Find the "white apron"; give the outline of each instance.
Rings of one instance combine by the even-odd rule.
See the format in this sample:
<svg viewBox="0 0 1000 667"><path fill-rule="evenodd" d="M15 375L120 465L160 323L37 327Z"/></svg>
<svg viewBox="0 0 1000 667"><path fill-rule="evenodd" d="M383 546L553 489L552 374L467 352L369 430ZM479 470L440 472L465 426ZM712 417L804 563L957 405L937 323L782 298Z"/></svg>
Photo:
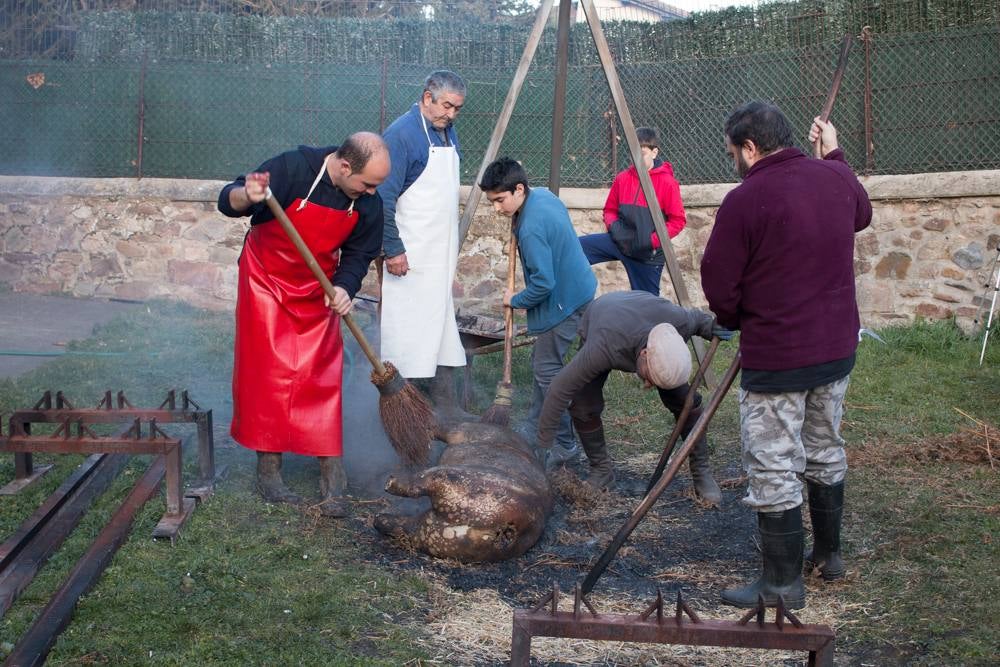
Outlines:
<svg viewBox="0 0 1000 667"><path fill-rule="evenodd" d="M409 272L401 277L385 272L383 279L380 337L382 359L392 362L404 378L434 377L438 366L458 367L466 364L455 316L452 288L457 265L458 245L459 156L453 146L443 147L431 145L425 119L420 116L430 145L427 165L415 182L398 198L395 218L400 237L406 249Z"/></svg>

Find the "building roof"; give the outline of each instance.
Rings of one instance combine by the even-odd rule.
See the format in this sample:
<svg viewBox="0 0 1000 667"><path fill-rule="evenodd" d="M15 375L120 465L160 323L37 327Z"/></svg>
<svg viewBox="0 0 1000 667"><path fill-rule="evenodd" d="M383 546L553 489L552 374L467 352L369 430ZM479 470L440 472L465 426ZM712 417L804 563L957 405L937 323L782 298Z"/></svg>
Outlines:
<svg viewBox="0 0 1000 667"><path fill-rule="evenodd" d="M660 16L662 20L669 20L682 19L689 16L689 12L659 0L621 0L622 7L633 6L647 10Z"/></svg>

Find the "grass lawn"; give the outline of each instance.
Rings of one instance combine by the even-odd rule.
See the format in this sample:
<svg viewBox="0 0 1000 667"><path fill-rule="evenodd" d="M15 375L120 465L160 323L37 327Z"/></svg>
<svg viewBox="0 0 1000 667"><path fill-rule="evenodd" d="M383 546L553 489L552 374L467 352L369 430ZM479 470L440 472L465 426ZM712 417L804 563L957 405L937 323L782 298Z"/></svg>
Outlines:
<svg viewBox="0 0 1000 667"><path fill-rule="evenodd" d="M462 636L448 635L440 624L445 607L486 610L490 591L463 592L441 581L453 565L411 559L407 567L395 567L391 558L372 558L371 506L357 501L351 520L326 520L307 510L265 504L252 491L253 457L227 439L232 338L232 316L171 304L153 303L69 346L71 353L14 380L0 381L0 414L32 406L46 389L61 390L80 407L95 405L107 389L123 389L134 406L158 406L168 388L187 388L202 407L215 410L216 458L228 470L215 495L198 508L175 545L151 540L150 532L164 510L162 495L142 509L130 537L96 587L79 603L73 621L50 654L50 664L376 665L502 663L507 655L464 650ZM827 586L811 581L805 622L830 622L838 631L838 664L993 665L1000 650L1000 598L996 542L1000 537L1000 436L989 430L990 452L985 451L984 423L995 428L1000 397L1000 342L992 344L982 369L978 365L979 340L966 338L948 322L880 330L886 346L867 339L861 346L848 397L845 429L850 459L844 545L849 572L846 581ZM142 471L146 459L134 461L0 622L0 651L10 650ZM654 460L671 423L652 392L642 392L634 378L614 373L605 414L614 458L625 468ZM8 536L82 458L61 455L56 469L27 494L0 499L0 529ZM728 396L712 425L713 464L721 477L739 477L739 432L733 395ZM702 586L706 599L757 568L752 552L738 562L719 560L706 566ZM604 658L603 664L748 664L719 653L710 658L687 658L674 647L657 647L647 658ZM499 354L477 359L478 409L490 403L499 373ZM525 347L515 358L516 410L523 415L530 395ZM290 483L311 490L316 471L292 466ZM724 344L715 365L720 376L736 347ZM12 460L0 461L0 484L13 478ZM538 547L512 567L524 569L538 562ZM563 649L562 662L585 662L576 651ZM749 512L730 528L749 533ZM509 635L509 617L494 619ZM634 507L635 498L621 497L622 507ZM736 508L739 488L727 494ZM718 520L710 509L697 516ZM771 664L764 655L750 664ZM596 558L604 543L592 546Z"/></svg>

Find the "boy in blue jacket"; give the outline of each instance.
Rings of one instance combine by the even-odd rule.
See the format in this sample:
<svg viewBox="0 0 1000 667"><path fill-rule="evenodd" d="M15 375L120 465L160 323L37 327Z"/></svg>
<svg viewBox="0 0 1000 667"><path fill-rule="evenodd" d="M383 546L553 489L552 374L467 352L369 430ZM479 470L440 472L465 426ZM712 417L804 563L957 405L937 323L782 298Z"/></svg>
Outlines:
<svg viewBox="0 0 1000 667"><path fill-rule="evenodd" d="M528 331L537 337L532 350L533 395L529 416L532 434L536 433L539 414L550 384L563 367L565 357L576 335L580 319L596 293L597 281L579 242L565 205L546 188L529 188L525 169L516 161L506 156L493 162L485 170L479 185L497 213L513 219L513 228L519 249L525 287L521 292L505 291L503 305L527 310ZM548 455L547 467L573 459L578 452L569 415L563 411L556 438L557 445Z"/></svg>

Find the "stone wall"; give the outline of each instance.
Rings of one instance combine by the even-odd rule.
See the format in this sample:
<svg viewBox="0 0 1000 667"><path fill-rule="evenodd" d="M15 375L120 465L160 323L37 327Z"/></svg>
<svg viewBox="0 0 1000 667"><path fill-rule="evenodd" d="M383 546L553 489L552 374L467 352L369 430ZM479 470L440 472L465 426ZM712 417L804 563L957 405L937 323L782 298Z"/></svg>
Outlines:
<svg viewBox="0 0 1000 667"><path fill-rule="evenodd" d="M215 210L215 199L223 183L212 181L35 178L0 176L0 284L14 290L136 300L166 297L213 309L231 309L235 300L236 263L248 222L226 218ZM912 320L915 315L932 319L954 318L967 329L980 308L1000 240L1000 171L869 177L863 180L874 202L873 226L857 236L855 264L862 321L869 327ZM505 251L510 222L480 205L461 257L455 291L460 308L468 312L498 311L506 273ZM694 185L681 187L689 217L687 229L673 241L676 255L694 305L704 306L697 270L719 204L732 185ZM605 191L565 189L561 192L580 234L602 231L601 213ZM602 292L628 288L624 270L616 263L595 267ZM377 285L371 273L362 292L376 297ZM673 295L665 274L664 295Z"/></svg>

